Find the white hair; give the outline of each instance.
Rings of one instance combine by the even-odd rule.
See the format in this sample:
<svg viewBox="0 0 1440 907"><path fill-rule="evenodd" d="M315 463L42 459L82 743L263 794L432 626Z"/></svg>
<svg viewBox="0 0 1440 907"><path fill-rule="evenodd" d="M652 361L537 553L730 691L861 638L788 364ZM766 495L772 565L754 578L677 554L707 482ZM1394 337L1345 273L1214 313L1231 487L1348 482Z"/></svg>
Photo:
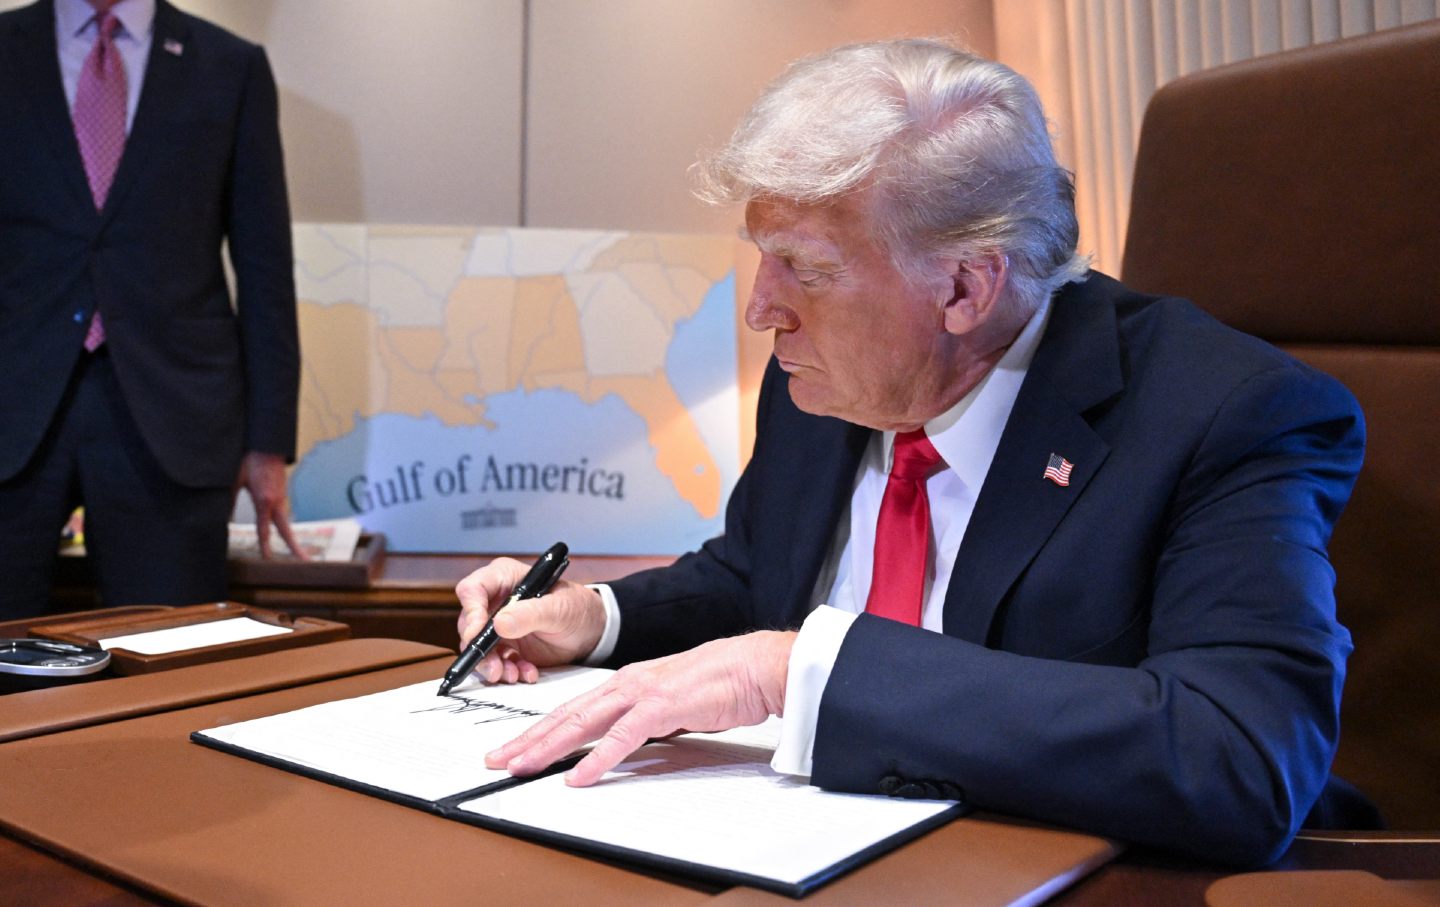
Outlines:
<svg viewBox="0 0 1440 907"><path fill-rule="evenodd" d="M844 46L793 64L764 90L725 146L692 167L698 197L712 204L744 203L763 196L816 205L872 186L877 192L877 237L902 275L917 281L939 256L967 258L994 251L1007 256L1014 299L1028 312L1058 287L1084 275L1089 259L1076 253L1078 234L1071 175L1057 164L1039 99L1028 82L1009 68L933 40L911 39Z"/></svg>

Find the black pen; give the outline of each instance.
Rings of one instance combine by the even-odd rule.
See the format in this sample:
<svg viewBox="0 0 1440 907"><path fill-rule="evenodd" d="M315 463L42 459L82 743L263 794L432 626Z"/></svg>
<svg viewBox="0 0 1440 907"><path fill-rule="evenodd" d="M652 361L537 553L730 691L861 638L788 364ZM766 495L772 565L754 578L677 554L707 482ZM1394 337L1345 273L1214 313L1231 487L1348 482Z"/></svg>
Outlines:
<svg viewBox="0 0 1440 907"><path fill-rule="evenodd" d="M504 606L519 600L540 597L550 589L568 565L568 548L564 543L558 542L547 550L514 588L510 597L494 609L482 631L469 644L445 673L437 695L445 696L472 671L476 664L493 650L500 639L494 627L494 617Z"/></svg>

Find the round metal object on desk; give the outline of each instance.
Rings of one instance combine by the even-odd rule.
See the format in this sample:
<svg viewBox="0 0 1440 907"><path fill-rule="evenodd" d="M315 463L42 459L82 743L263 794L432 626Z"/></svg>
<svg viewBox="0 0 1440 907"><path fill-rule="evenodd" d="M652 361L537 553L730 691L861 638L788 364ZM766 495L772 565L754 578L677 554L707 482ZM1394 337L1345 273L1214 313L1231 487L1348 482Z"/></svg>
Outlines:
<svg viewBox="0 0 1440 907"><path fill-rule="evenodd" d="M21 639L0 639L0 692L12 692L42 688L85 680L105 669L110 661L110 653L102 649L51 640L25 638Z"/></svg>

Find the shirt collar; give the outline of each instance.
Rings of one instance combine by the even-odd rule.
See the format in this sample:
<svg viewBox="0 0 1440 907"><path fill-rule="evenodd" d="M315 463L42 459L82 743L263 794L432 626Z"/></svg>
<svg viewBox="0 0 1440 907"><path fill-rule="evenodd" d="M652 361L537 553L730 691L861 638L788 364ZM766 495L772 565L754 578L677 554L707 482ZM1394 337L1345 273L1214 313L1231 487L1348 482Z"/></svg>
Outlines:
<svg viewBox="0 0 1440 907"><path fill-rule="evenodd" d="M1048 296L1032 316L1010 347L992 369L953 407L926 423L924 427L928 438L949 467L963 473L978 431L994 430L996 442L1042 336L1050 314L1051 302ZM884 431L882 442L882 462L886 471L890 470L895 431Z"/></svg>
<svg viewBox="0 0 1440 907"><path fill-rule="evenodd" d="M151 34L156 13L156 0L120 0L111 10L121 24L124 34L134 37ZM95 16L95 9L85 0L55 0L55 12L60 34L68 36L78 36L90 25Z"/></svg>

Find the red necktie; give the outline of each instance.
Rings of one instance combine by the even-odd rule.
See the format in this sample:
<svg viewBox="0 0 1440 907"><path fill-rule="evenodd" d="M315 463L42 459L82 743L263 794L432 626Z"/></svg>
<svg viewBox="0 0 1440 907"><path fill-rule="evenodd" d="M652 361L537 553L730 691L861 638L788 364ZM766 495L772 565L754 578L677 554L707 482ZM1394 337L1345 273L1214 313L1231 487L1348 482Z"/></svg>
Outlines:
<svg viewBox="0 0 1440 907"><path fill-rule="evenodd" d="M97 211L102 209L123 151L126 135L127 82L123 61L114 45L114 34L120 23L108 9L114 3L96 2L97 38L83 64L78 83L72 117L80 152ZM104 330L98 310L93 317L84 342L85 348L93 352L104 340Z"/></svg>
<svg viewBox="0 0 1440 907"><path fill-rule="evenodd" d="M921 620L930 529L929 507L925 481L942 459L922 430L897 434L894 445L893 462L882 501L877 527L871 585L865 612L917 626Z"/></svg>

